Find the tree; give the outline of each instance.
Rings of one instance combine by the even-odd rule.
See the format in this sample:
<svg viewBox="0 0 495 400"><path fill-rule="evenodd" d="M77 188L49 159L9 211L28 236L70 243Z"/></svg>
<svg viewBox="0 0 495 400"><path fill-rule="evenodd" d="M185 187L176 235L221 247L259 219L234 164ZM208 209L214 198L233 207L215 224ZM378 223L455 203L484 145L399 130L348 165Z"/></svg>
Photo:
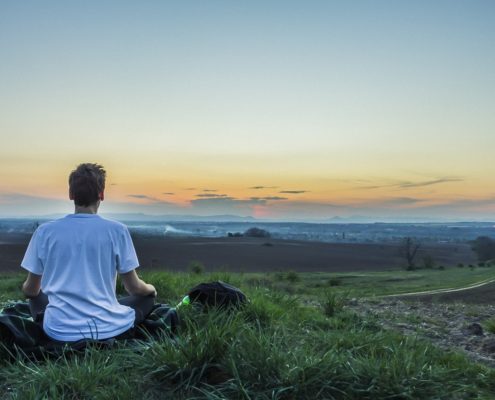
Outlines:
<svg viewBox="0 0 495 400"><path fill-rule="evenodd" d="M485 236L479 236L475 240L471 242L472 249L477 255L479 261L482 262L490 260L495 259L495 240L489 237Z"/></svg>
<svg viewBox="0 0 495 400"><path fill-rule="evenodd" d="M263 229L255 227L251 227L253 228L250 228L244 232L244 236L249 237L268 238L272 237L271 236L269 232Z"/></svg>
<svg viewBox="0 0 495 400"><path fill-rule="evenodd" d="M414 238L410 237L405 237L402 242L399 249L399 254L404 257L407 263L407 270L414 270L415 266L414 262L418 251L421 246L420 242Z"/></svg>

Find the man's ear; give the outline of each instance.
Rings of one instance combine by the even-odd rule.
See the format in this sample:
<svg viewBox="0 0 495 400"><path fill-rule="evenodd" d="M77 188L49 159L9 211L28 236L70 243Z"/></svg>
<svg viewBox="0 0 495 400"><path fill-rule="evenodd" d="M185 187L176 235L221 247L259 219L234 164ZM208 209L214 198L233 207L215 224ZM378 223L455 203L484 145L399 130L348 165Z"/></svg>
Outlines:
<svg viewBox="0 0 495 400"><path fill-rule="evenodd" d="M74 197L72 191L69 190L69 198L70 200L74 200Z"/></svg>
<svg viewBox="0 0 495 400"><path fill-rule="evenodd" d="M104 191L103 191L99 193L99 200L102 201L104 200Z"/></svg>

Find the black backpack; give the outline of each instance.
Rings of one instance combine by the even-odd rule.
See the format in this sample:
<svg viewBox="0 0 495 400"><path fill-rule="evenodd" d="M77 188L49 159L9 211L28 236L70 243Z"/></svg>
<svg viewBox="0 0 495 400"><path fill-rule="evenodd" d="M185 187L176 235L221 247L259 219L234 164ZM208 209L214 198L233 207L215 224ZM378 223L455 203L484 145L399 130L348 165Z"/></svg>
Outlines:
<svg viewBox="0 0 495 400"><path fill-rule="evenodd" d="M207 307L229 308L233 307L236 308L248 301L245 295L240 289L221 281L215 281L217 282L203 283L199 284L189 291L188 295L191 302L199 303Z"/></svg>

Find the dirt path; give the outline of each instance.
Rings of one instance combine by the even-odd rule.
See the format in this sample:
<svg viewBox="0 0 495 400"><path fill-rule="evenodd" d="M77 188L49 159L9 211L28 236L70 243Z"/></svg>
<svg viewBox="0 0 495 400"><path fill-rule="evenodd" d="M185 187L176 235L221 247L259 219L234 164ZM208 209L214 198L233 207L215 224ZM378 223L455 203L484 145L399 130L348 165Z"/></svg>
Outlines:
<svg viewBox="0 0 495 400"><path fill-rule="evenodd" d="M495 283L495 278L490 278L464 287L458 288L452 288L429 290L430 291L413 292L396 294L380 296L380 298L407 297L412 296L421 296L453 293L467 291L483 287L483 286Z"/></svg>
<svg viewBox="0 0 495 400"><path fill-rule="evenodd" d="M353 301L349 306L360 314L366 316L373 316L384 328L396 330L406 335L413 336L430 341L435 345L447 351L460 351L466 354L469 358L495 368L495 334L492 329L488 329L495 317L495 278L490 278L462 288L448 289L441 289L419 292L397 294Z"/></svg>

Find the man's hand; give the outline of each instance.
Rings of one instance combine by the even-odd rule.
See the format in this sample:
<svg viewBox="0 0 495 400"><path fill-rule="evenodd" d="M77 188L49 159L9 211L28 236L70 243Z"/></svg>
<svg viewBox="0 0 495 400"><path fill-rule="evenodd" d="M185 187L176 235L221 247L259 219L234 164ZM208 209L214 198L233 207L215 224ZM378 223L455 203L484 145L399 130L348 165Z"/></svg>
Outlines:
<svg viewBox="0 0 495 400"><path fill-rule="evenodd" d="M147 287L149 291L149 294L147 294L153 297L156 297L157 296L157 292L155 288L152 284L146 284Z"/></svg>
<svg viewBox="0 0 495 400"><path fill-rule="evenodd" d="M157 292L154 286L146 283L138 277L136 272L137 271L133 270L125 274L121 274L121 278L125 288L127 292L131 295L145 296L149 296L153 295L153 297L157 297Z"/></svg>

